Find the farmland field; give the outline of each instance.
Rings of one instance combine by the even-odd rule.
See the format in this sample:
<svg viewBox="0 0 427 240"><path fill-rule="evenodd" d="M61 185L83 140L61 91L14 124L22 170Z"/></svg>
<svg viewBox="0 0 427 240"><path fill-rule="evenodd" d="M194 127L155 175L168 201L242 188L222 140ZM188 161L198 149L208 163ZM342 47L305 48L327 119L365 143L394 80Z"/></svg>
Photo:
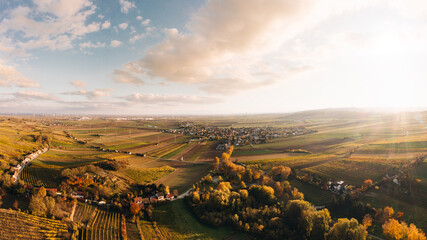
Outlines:
<svg viewBox="0 0 427 240"><path fill-rule="evenodd" d="M169 204L154 209L153 216L155 223L143 220L139 222L145 239L223 239L234 235L230 227L214 228L200 223L191 212L188 206L186 205L184 200L177 200ZM233 239L249 239L241 234L236 234Z"/></svg>
<svg viewBox="0 0 427 240"><path fill-rule="evenodd" d="M100 239L98 240L108 239L121 240L120 231L120 222L121 218L120 214L116 212L112 212L98 209L95 209L86 227L82 228L80 235L80 239L91 239L95 240Z"/></svg>
<svg viewBox="0 0 427 240"><path fill-rule="evenodd" d="M267 143L235 146L231 159L242 164L268 171L274 166L285 165L294 169L298 177L307 176L318 176L329 181L342 181L357 188L361 186L364 180L371 179L374 184L381 183L386 176L398 175L410 166L410 191L404 194L394 186L390 189L381 186L380 190L362 194L360 198L378 209L390 205L397 211L403 211L407 222L413 222L422 229L426 229L427 225L423 217L427 214L427 162L414 165L416 159L427 155L427 129L423 121L416 120L411 114L350 114L344 113L322 114L314 112L283 115L265 115L266 119L259 116L252 118L241 117L193 118L194 124L222 127L255 127L259 126L276 127L302 126L315 132L304 135L271 138ZM11 161L40 148L41 144L35 142L34 135L46 132L51 138L50 149L26 166L20 177L27 184L52 188L60 186L62 170L107 161L116 161L122 164L119 169L112 171L99 170L99 174L121 180L121 189L126 189L133 183L151 183L167 185L171 189L183 194L210 171L215 156L220 156L222 152L214 149L221 142L202 139L192 139L189 135L166 133L161 130L177 127L182 119L150 121L138 120L120 121L98 118L86 121L62 121L57 126L49 127L38 122L26 121L12 122L8 120L0 123L0 146L5 152L3 161ZM192 220L193 216L185 207L184 201L180 200L154 209L154 223L141 220L140 225L147 237L186 239L198 238L217 239L210 228ZM119 233L117 226L120 216L80 203L75 212L74 220L89 225L81 230L80 239L116 239ZM292 185L299 189L311 203L317 206L327 205L334 194L302 179L290 179ZM182 216L182 222L167 221L167 214ZM229 236L230 230L220 229L217 236ZM23 128L18 135L13 128L14 124ZM16 145L16 149L5 143L9 138ZM136 226L130 225L129 233L135 234ZM107 223L108 227L97 227Z"/></svg>
<svg viewBox="0 0 427 240"><path fill-rule="evenodd" d="M68 229L66 224L60 221L36 216L21 212L12 210L0 209L0 239L64 239L68 233Z"/></svg>

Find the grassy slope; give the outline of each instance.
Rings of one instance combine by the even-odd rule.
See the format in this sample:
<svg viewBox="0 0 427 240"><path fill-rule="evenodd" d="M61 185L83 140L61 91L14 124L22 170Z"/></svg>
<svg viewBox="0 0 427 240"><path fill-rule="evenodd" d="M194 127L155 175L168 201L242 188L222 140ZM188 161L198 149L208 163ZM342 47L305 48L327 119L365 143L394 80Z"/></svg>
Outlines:
<svg viewBox="0 0 427 240"><path fill-rule="evenodd" d="M214 228L200 223L191 212L183 199L155 208L153 212L153 217L162 233L166 232L175 239L223 239L232 234L232 229L229 227ZM239 235L241 240L246 238L242 235ZM146 239L152 239L148 235Z"/></svg>

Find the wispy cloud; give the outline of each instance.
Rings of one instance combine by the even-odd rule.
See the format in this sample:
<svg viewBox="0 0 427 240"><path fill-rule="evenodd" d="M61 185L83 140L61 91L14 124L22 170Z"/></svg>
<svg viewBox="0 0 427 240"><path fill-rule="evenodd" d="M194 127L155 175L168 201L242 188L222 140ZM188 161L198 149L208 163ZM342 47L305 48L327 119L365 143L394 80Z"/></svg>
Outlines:
<svg viewBox="0 0 427 240"><path fill-rule="evenodd" d="M109 97L111 92L114 90L112 89L96 89L92 91L85 90L71 91L69 91L62 94L67 95L75 95L87 97L89 99L97 99L103 97Z"/></svg>
<svg viewBox="0 0 427 240"><path fill-rule="evenodd" d="M26 91L21 91L14 93L9 94L9 95L13 95L15 97L14 101L21 101L40 100L53 101L57 101L60 99L55 96L51 94L43 93L42 92L25 90Z"/></svg>
<svg viewBox="0 0 427 240"><path fill-rule="evenodd" d="M115 82L122 83L137 85L141 85L144 84L144 81L139 78L132 73L128 71L116 69L113 73L112 76Z"/></svg>
<svg viewBox="0 0 427 240"><path fill-rule="evenodd" d="M128 101L135 103L141 103L155 105L170 104L174 105L185 104L201 104L218 103L220 100L216 98L201 96L186 95L164 94L165 95L157 94L149 94L136 93L122 98Z"/></svg>
<svg viewBox="0 0 427 240"><path fill-rule="evenodd" d="M70 82L70 84L78 88L82 88L87 86L88 85L84 82L80 80L78 80Z"/></svg>
<svg viewBox="0 0 427 240"><path fill-rule="evenodd" d="M104 43L99 42L93 43L90 41L82 43L81 43L78 45L82 48L100 48L105 47L106 44Z"/></svg>
<svg viewBox="0 0 427 240"><path fill-rule="evenodd" d="M21 73L17 71L14 67L6 65L4 65L0 63L0 86L5 87L17 86L20 87L24 88L33 87L40 87L39 83L33 80L26 77Z"/></svg>

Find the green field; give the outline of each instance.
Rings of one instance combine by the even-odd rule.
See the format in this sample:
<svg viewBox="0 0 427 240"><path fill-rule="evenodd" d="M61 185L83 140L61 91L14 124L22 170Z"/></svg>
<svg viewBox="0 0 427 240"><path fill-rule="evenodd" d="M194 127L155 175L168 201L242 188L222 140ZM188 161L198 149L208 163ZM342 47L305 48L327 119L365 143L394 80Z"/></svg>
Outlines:
<svg viewBox="0 0 427 240"><path fill-rule="evenodd" d="M229 237L233 237L233 239L248 239L244 235L233 233L231 227L214 228L200 223L191 212L191 211L183 199L177 200L166 205L155 208L153 214L153 218L156 223L156 227L158 231L154 228L152 223L147 221L140 221L140 225L142 229L145 239L157 239L155 238L164 239L226 239Z"/></svg>

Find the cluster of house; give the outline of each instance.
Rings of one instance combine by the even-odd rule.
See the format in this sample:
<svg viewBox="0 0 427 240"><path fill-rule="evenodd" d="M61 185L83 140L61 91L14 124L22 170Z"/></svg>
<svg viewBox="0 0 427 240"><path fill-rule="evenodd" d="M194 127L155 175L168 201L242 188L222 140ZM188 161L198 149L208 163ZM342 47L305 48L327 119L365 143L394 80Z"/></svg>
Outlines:
<svg viewBox="0 0 427 240"><path fill-rule="evenodd" d="M169 200L169 201L172 200L178 196L178 191L174 189L173 193L166 193L160 192L150 197L143 198L141 197L135 197L133 200L133 202L139 205L141 209L142 209L151 204L155 204L155 203L164 201Z"/></svg>
<svg viewBox="0 0 427 240"><path fill-rule="evenodd" d="M390 181L392 181L393 184L400 185L399 179L397 178L399 178L399 174L396 174L392 176L389 176L388 172L385 177L385 180Z"/></svg>
<svg viewBox="0 0 427 240"><path fill-rule="evenodd" d="M347 191L348 185L344 185L344 181L338 181L334 182L330 181L328 183L328 190L335 193L342 193L346 191Z"/></svg>
<svg viewBox="0 0 427 240"><path fill-rule="evenodd" d="M57 188L45 188L47 194L51 196L62 196L62 193L60 192L58 192ZM27 191L27 193L30 193L33 189L37 191L39 191L41 187L34 187L30 185L24 185L24 187Z"/></svg>
<svg viewBox="0 0 427 240"><path fill-rule="evenodd" d="M12 177L12 179L15 183L18 180L20 172L22 171L27 164L39 156L49 150L47 149L49 148L43 148L26 156L24 160L14 168L14 173Z"/></svg>
<svg viewBox="0 0 427 240"><path fill-rule="evenodd" d="M242 145L257 144L267 142L269 139L281 137L302 135L312 133L316 131L310 130L302 126L298 127L281 128L269 127L260 127L224 128L196 125L189 123L182 123L178 129L172 129L164 130L164 132L179 134L183 134L190 135L194 137L207 139L212 140L219 140L223 143L233 144L237 146Z"/></svg>
<svg viewBox="0 0 427 240"><path fill-rule="evenodd" d="M105 201L103 200L99 201L88 199L85 198L84 192L72 192L71 195L72 198L76 198L77 200L81 202L88 203L96 204L100 206L109 206L112 204L109 204Z"/></svg>

